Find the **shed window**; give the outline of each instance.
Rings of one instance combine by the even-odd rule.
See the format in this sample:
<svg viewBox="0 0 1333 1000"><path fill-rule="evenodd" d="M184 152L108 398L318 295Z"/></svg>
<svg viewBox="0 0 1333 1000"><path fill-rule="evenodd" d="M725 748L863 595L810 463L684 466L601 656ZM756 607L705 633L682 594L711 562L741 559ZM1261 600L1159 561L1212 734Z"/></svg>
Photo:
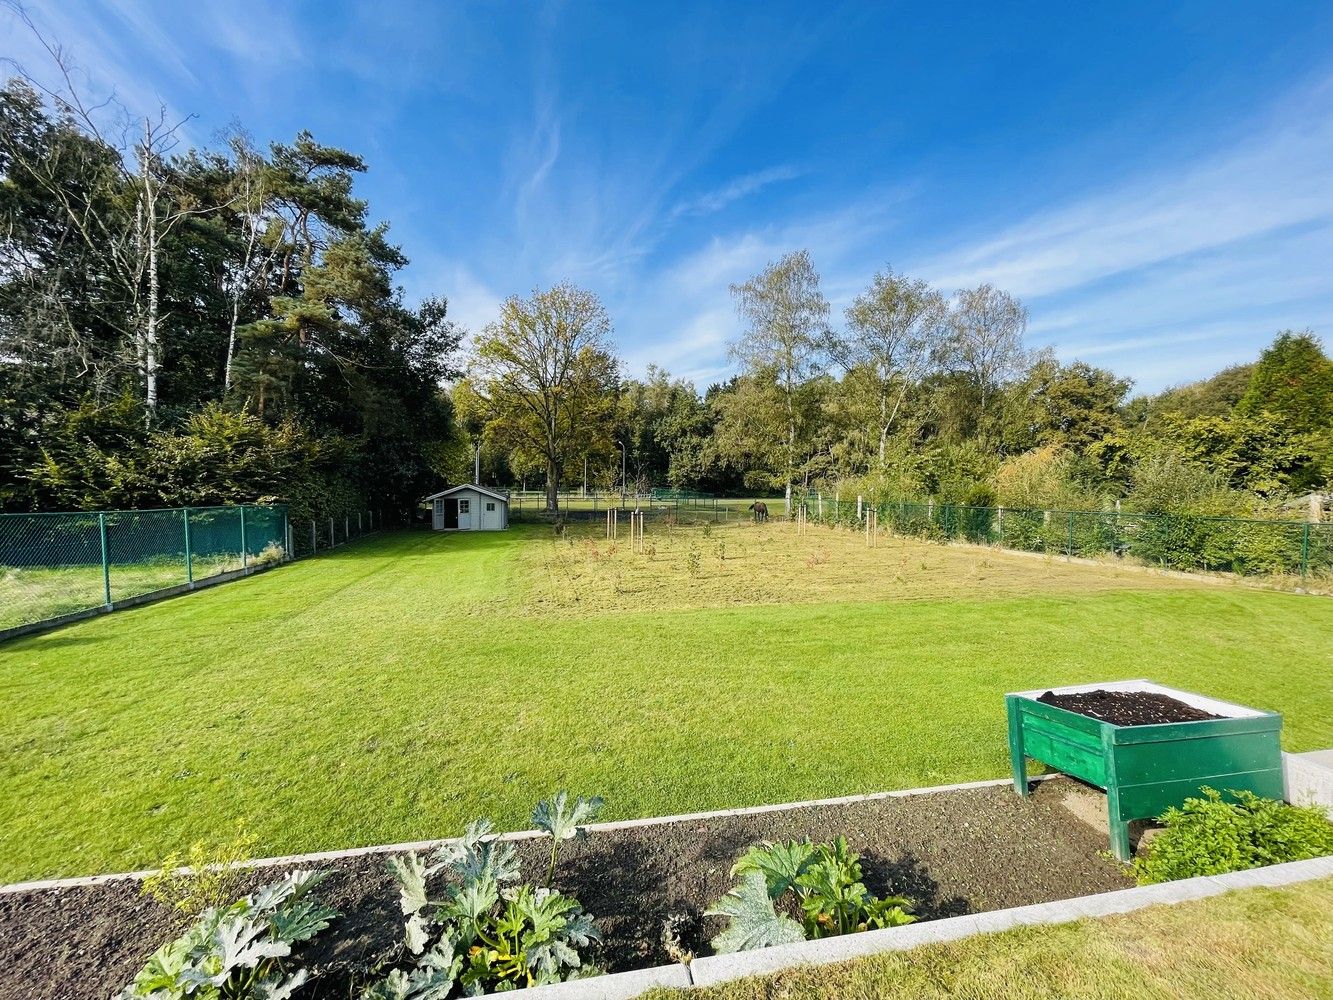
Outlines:
<svg viewBox="0 0 1333 1000"><path fill-rule="evenodd" d="M470 512L470 500L466 499L460 499L458 502L458 512L461 514L465 514Z"/></svg>
<svg viewBox="0 0 1333 1000"><path fill-rule="evenodd" d="M486 512L494 512L496 508L495 502L486 502Z"/></svg>

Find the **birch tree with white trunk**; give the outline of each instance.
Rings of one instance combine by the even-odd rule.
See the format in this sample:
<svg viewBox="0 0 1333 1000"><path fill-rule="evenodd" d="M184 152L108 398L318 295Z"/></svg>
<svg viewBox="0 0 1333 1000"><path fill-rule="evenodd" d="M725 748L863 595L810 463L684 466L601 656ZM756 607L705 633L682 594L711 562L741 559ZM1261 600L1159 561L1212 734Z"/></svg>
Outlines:
<svg viewBox="0 0 1333 1000"><path fill-rule="evenodd" d="M824 352L830 308L820 288L820 281L807 250L787 254L746 282L730 286L740 316L747 322L747 331L730 345L730 354L751 374L769 373L781 390L784 413L783 477L787 508L790 512L798 455L798 434L801 428L797 396L801 387L824 370Z"/></svg>
<svg viewBox="0 0 1333 1000"><path fill-rule="evenodd" d="M875 429L879 468L885 468L888 440L909 391L944 359L950 344L949 308L945 296L924 281L896 273L890 268L875 275L869 287L856 298L845 312L847 331L829 336L828 350L832 359L848 374L857 372L873 391L878 417Z"/></svg>
<svg viewBox="0 0 1333 1000"><path fill-rule="evenodd" d="M122 286L128 306L127 317L105 315L104 320L131 340L142 380L147 420L152 421L158 402L158 382L162 356L161 330L164 317L160 308L160 256L164 241L181 221L199 212L171 180L166 161L178 144L181 127L194 116L172 121L164 105L154 114L132 117L114 95L92 104L75 81L77 70L67 50L43 35L21 3L7 2L8 7L48 54L56 82L48 86L13 59L5 60L28 85L46 97L66 121L96 143L117 153L108 188L89 195L63 185L59 165L36 158L21 165L63 207L72 237L105 253L112 264L112 279ZM123 192L129 192L133 201L128 211L122 210Z"/></svg>

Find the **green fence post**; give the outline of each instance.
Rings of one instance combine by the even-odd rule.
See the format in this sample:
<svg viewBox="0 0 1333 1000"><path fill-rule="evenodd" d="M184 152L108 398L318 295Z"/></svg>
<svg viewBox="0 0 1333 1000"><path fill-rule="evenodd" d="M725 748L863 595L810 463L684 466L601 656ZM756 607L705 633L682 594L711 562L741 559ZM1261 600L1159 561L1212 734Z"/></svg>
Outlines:
<svg viewBox="0 0 1333 1000"><path fill-rule="evenodd" d="M1309 562L1310 523L1307 521L1303 526L1302 538L1301 561L1301 578L1304 583L1308 574Z"/></svg>
<svg viewBox="0 0 1333 1000"><path fill-rule="evenodd" d="M104 512L98 514L100 536L104 589L104 604L109 610L112 603L109 573L109 558L107 536L106 516Z"/></svg>
<svg viewBox="0 0 1333 1000"><path fill-rule="evenodd" d="M187 585L192 588L193 584L192 563L192 555L191 540L189 518L189 507L182 509L183 519L184 549L187 581Z"/></svg>
<svg viewBox="0 0 1333 1000"><path fill-rule="evenodd" d="M1068 530L1067 553L1067 558L1072 558L1074 543L1074 515L1071 510L1068 514Z"/></svg>
<svg viewBox="0 0 1333 1000"><path fill-rule="evenodd" d="M242 554L242 569L248 569L248 558L245 517L245 506L241 504L240 511L240 539Z"/></svg>

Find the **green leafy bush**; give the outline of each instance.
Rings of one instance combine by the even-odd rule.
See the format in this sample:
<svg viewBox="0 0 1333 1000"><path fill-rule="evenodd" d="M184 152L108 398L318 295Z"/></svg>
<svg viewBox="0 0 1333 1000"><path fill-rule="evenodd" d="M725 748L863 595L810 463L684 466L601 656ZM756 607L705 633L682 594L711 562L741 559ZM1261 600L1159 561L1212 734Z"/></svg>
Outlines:
<svg viewBox="0 0 1333 1000"><path fill-rule="evenodd" d="M1212 875L1333 854L1333 825L1318 807L1295 806L1243 791L1230 793L1235 801L1227 802L1217 790L1204 788L1202 798L1189 798L1181 808L1171 808L1161 817L1166 829L1153 841L1147 853L1133 862L1134 874L1141 885L1205 875Z"/></svg>
<svg viewBox="0 0 1333 1000"><path fill-rule="evenodd" d="M310 940L340 914L310 894L325 877L323 873L297 870L224 908L209 907L183 935L155 952L133 982L118 995L117 1000L285 1000L307 981L304 969L289 971L289 961L294 945Z"/></svg>
<svg viewBox="0 0 1333 1000"><path fill-rule="evenodd" d="M362 991L361 1000L445 1000L457 987L464 996L554 983L596 974L598 970L585 964L579 952L601 937L576 899L549 888L561 842L586 833L579 824L595 816L603 800L579 798L572 803L563 791L551 800L539 803L533 813L533 823L553 837L546 886L519 885L520 871L513 845L496 840L489 819L471 822L460 840L435 851L429 864L412 852L390 860L390 868L400 887L401 910L406 918L404 954L384 978ZM448 877L440 898L433 900L427 883L438 873Z"/></svg>
<svg viewBox="0 0 1333 1000"><path fill-rule="evenodd" d="M851 852L844 837L839 836L833 843L813 844L809 840L754 845L734 864L731 875L740 877L740 882L706 914L727 917L728 925L711 943L719 954L906 924L917 919L910 914L911 900L899 897L876 898L863 884L859 856ZM800 916L799 921L778 911L777 903L787 904L790 899Z"/></svg>

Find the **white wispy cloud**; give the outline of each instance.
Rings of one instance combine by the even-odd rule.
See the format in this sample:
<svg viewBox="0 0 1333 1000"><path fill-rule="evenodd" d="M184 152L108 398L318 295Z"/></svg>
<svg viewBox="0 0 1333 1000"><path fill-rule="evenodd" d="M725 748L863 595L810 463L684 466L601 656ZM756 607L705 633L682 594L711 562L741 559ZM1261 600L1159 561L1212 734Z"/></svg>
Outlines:
<svg viewBox="0 0 1333 1000"><path fill-rule="evenodd" d="M671 217L703 216L718 212L735 202L754 194L773 184L801 177L804 172L793 166L775 166L739 177L727 184L704 194L678 203L671 211Z"/></svg>
<svg viewBox="0 0 1333 1000"><path fill-rule="evenodd" d="M1333 217L1333 80L1326 80L1286 98L1241 142L1189 164L1174 164L1008 226L995 235L922 263L921 270L944 287L953 288L991 282L1026 297L1052 295L1116 275L1220 247L1284 227Z"/></svg>

